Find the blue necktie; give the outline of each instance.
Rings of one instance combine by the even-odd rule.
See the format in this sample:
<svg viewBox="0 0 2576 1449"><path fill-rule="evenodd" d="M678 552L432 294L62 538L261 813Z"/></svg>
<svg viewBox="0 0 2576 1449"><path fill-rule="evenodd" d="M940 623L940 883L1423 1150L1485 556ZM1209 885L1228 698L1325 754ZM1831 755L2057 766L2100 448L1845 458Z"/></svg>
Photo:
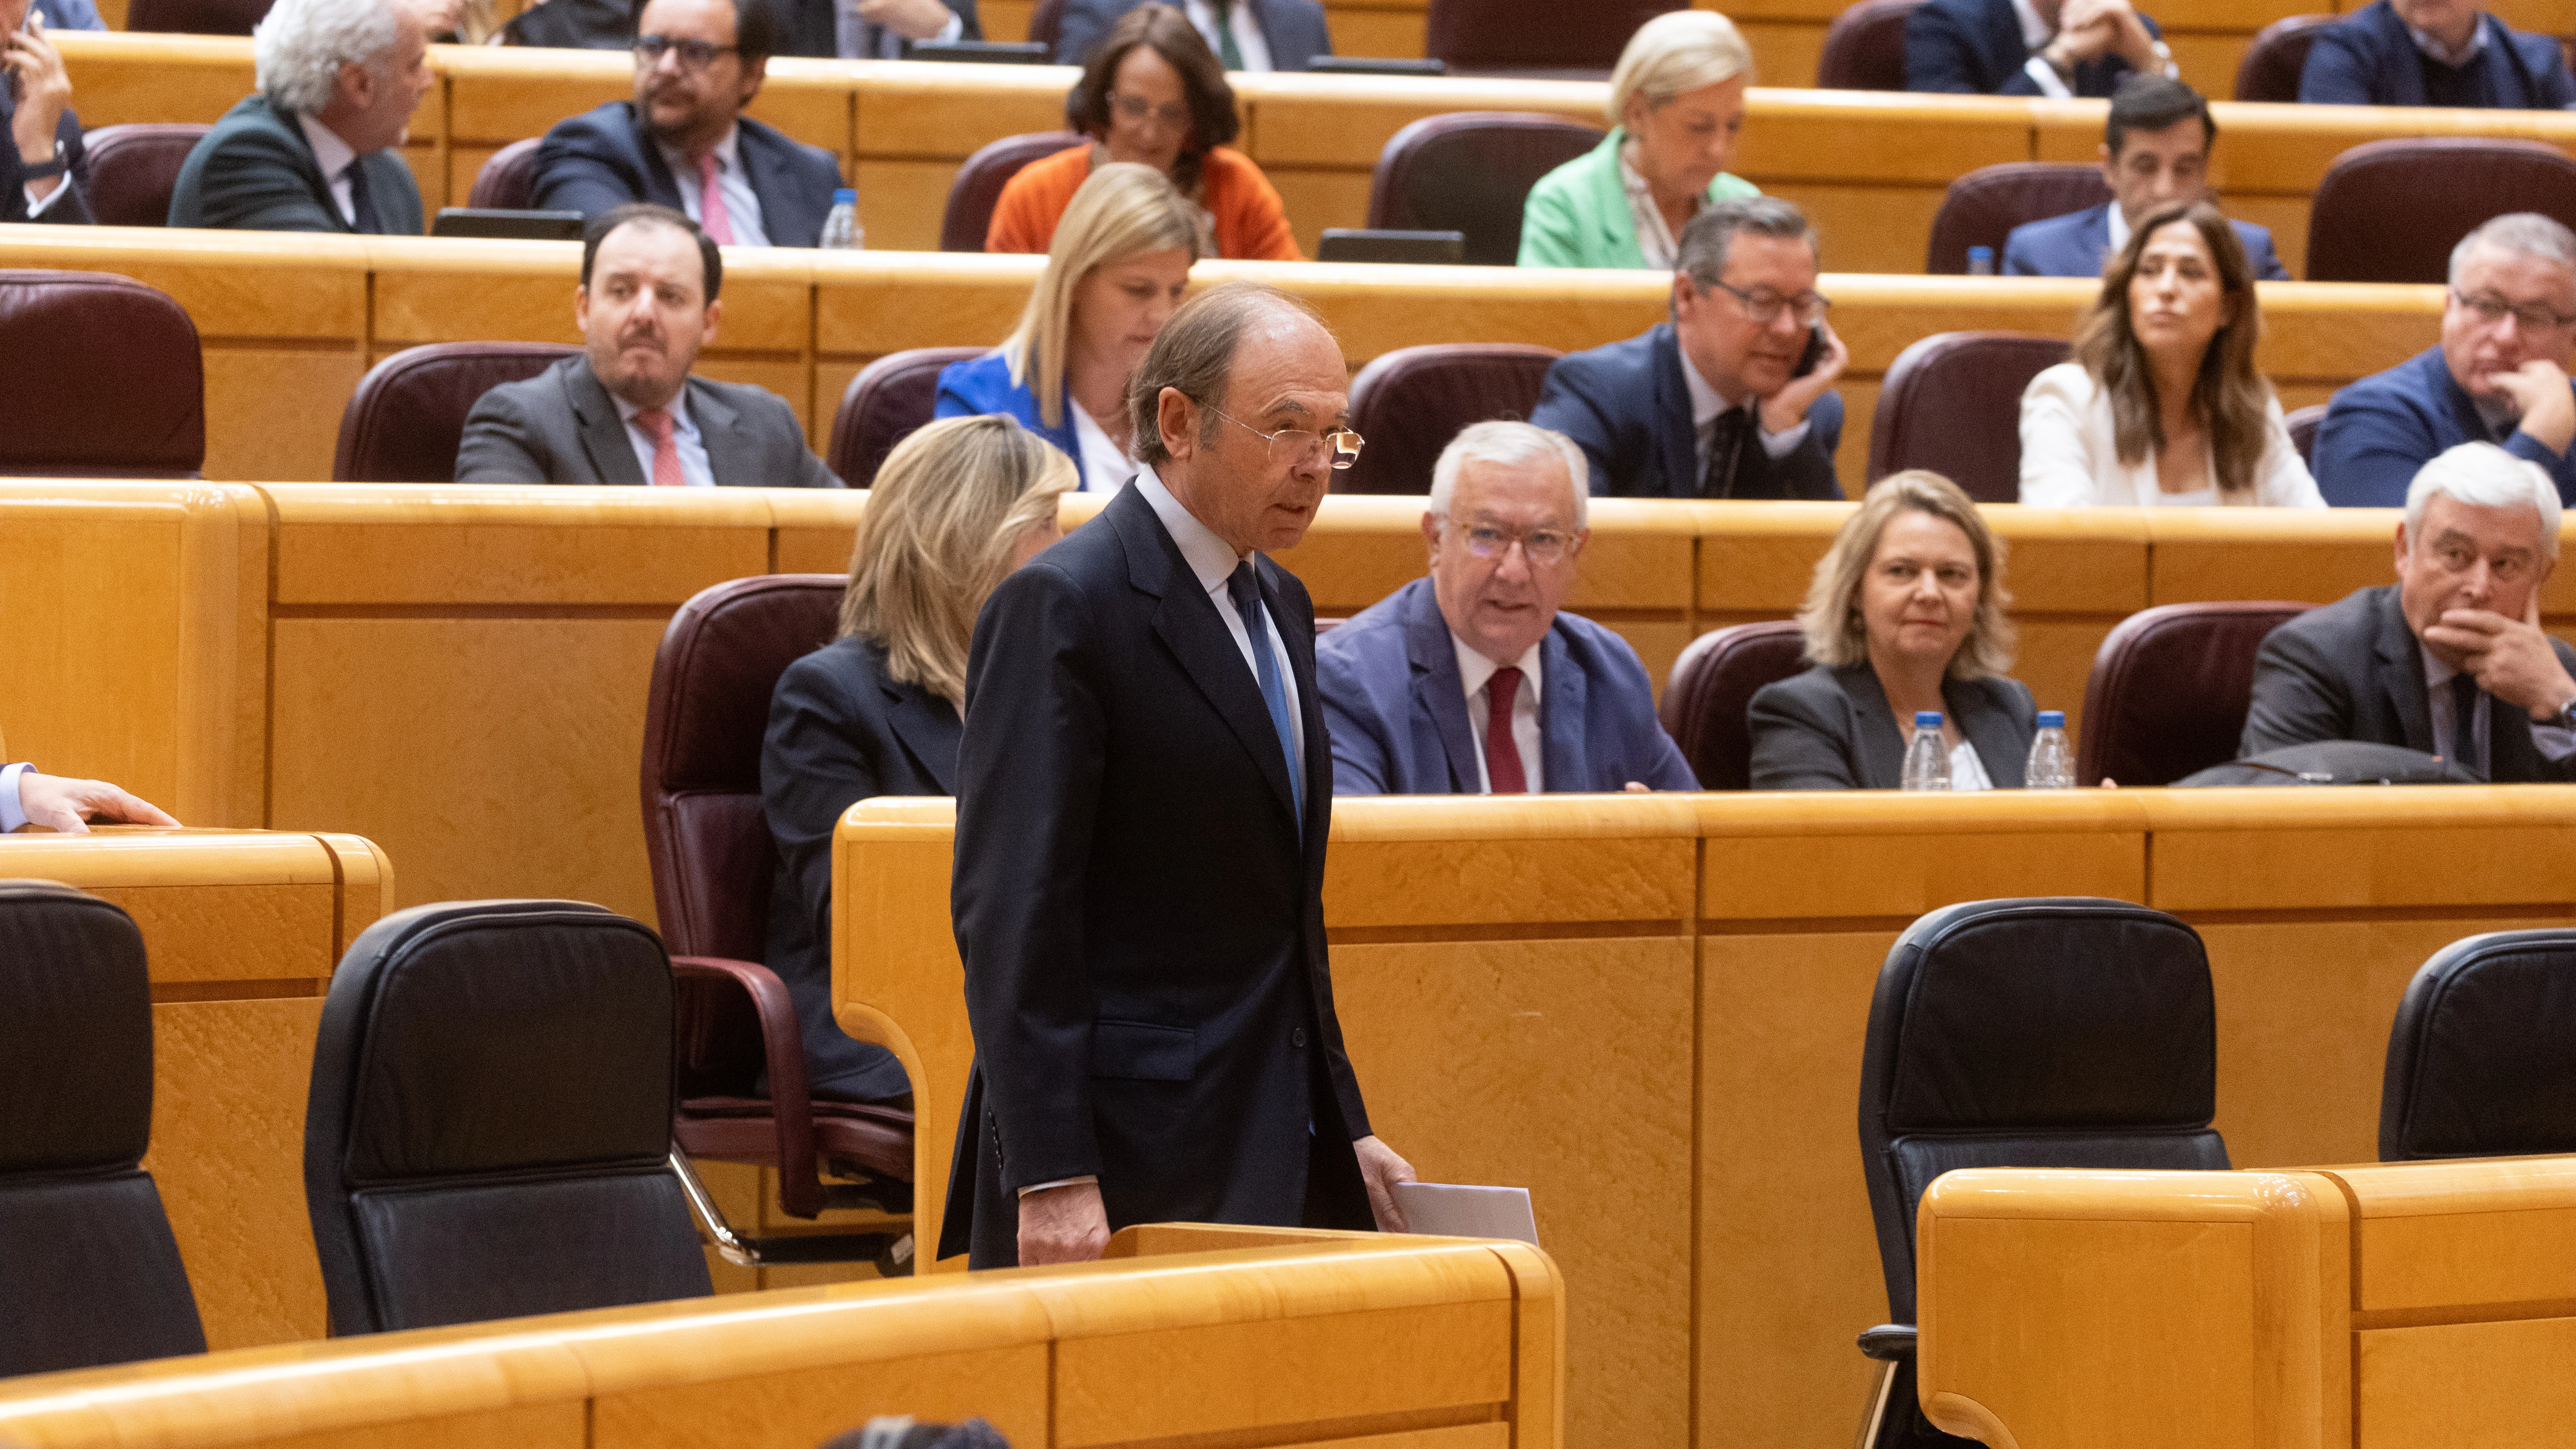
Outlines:
<svg viewBox="0 0 2576 1449"><path fill-rule="evenodd" d="M1302 792L1292 723L1284 684L1273 649L1270 644L1253 564L1249 560L1240 563L1228 580L1228 590L1250 642L1259 685L1287 765L1292 797L1302 833Z"/></svg>

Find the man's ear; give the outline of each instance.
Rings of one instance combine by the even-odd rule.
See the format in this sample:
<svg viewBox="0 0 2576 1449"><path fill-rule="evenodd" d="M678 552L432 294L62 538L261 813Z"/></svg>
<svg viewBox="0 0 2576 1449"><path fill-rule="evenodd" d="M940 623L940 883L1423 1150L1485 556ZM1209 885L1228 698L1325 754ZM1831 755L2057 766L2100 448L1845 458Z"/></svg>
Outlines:
<svg viewBox="0 0 2576 1449"><path fill-rule="evenodd" d="M2406 524L2401 516L2395 531L2394 554L2393 562L2395 567L2402 571L2406 562L2409 550Z"/></svg>
<svg viewBox="0 0 2576 1449"><path fill-rule="evenodd" d="M1197 451L1197 405L1178 389L1166 386L1157 393L1156 428L1166 450L1174 461L1188 461Z"/></svg>
<svg viewBox="0 0 2576 1449"><path fill-rule="evenodd" d="M371 100L377 77L364 65L357 62L343 62L335 79L335 91L341 97L362 110Z"/></svg>
<svg viewBox="0 0 2576 1449"><path fill-rule="evenodd" d="M586 333L589 307L589 299L586 283L576 283L576 326Z"/></svg>
<svg viewBox="0 0 2576 1449"><path fill-rule="evenodd" d="M1437 563L1442 525L1439 515L1426 509L1421 518L1421 528L1430 562Z"/></svg>
<svg viewBox="0 0 2576 1449"><path fill-rule="evenodd" d="M708 303L705 312L705 324L700 340L700 347L712 344L717 336L723 304L720 299Z"/></svg>

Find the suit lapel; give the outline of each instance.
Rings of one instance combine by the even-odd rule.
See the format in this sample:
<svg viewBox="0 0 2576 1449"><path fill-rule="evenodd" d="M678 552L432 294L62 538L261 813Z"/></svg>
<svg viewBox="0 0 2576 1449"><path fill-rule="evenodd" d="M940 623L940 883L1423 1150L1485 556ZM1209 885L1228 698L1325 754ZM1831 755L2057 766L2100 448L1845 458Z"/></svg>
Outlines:
<svg viewBox="0 0 2576 1449"><path fill-rule="evenodd" d="M632 140L638 152L646 188L646 200L685 212L678 184L663 159L641 115L632 102L627 102Z"/></svg>
<svg viewBox="0 0 2576 1449"><path fill-rule="evenodd" d="M582 446L595 476L604 484L644 487L648 483L616 406L584 356L576 355L561 365L565 368L564 385L570 399Z"/></svg>
<svg viewBox="0 0 2576 1449"><path fill-rule="evenodd" d="M1296 689L1303 745L1301 771L1303 812L1299 832L1310 866L1320 870L1322 847L1329 830L1332 772L1328 733L1321 714L1320 692L1316 681L1315 630L1311 606L1301 610L1290 600L1286 572L1266 555L1254 556L1265 605L1276 622L1289 662L1291 678Z"/></svg>
<svg viewBox="0 0 2576 1449"><path fill-rule="evenodd" d="M2019 788L2026 784L2021 744L2010 720L1991 706L1987 692L1976 684L1959 681L1944 681L1943 697L1965 740L1974 747L1988 779L1996 788Z"/></svg>
<svg viewBox="0 0 2576 1449"><path fill-rule="evenodd" d="M750 440L744 435L739 412L702 380L692 377L685 383L690 413L708 457L711 481L723 486L763 486L770 481L757 475L757 460Z"/></svg>
<svg viewBox="0 0 2576 1449"><path fill-rule="evenodd" d="M301 125L291 113L281 114L272 107L267 114L269 122L288 137L295 155L299 176L318 198L323 212L337 233L354 235L354 227L349 224L342 212Z"/></svg>
<svg viewBox="0 0 2576 1449"><path fill-rule="evenodd" d="M1905 742L1899 732L1885 695L1871 666L1864 664L1835 671L1855 713L1852 739L1861 781L1885 780L1891 784L1871 788L1891 788L1902 779Z"/></svg>
<svg viewBox="0 0 2576 1449"><path fill-rule="evenodd" d="M773 246L809 246L819 239L822 218L806 209L807 198L787 171L787 157L764 129L756 129L756 122L740 121L736 151L760 208L763 233Z"/></svg>
<svg viewBox="0 0 2576 1449"><path fill-rule="evenodd" d="M890 724L921 773L938 787L937 793L955 795L955 769L962 740L962 723L946 700L919 689L901 689L889 683L882 686L894 702L889 712Z"/></svg>
<svg viewBox="0 0 2576 1449"><path fill-rule="evenodd" d="M1481 777L1456 649L1428 580L1409 585L1403 613L1410 686L1416 707L1429 722L1445 757L1453 794L1479 794Z"/></svg>
<svg viewBox="0 0 2576 1449"><path fill-rule="evenodd" d="M1553 625L1541 644L1539 719L1542 765L1542 787L1552 793L1620 789L1626 781L1594 779L1584 728L1588 701L1587 680L1572 664L1562 629Z"/></svg>
<svg viewBox="0 0 2576 1449"><path fill-rule="evenodd" d="M2435 751L2420 649L2404 620L2396 586L2387 586L2375 606L2379 619L2376 652L2380 688L2402 729L2406 747L2430 754Z"/></svg>
<svg viewBox="0 0 2576 1449"><path fill-rule="evenodd" d="M1698 498L1702 483L1696 459L1695 425L1689 392L1680 370L1684 365L1673 325L1665 322L1654 330L1654 416L1657 420L1657 446L1665 484L1664 497Z"/></svg>
<svg viewBox="0 0 2576 1449"><path fill-rule="evenodd" d="M2111 232L2109 221L2111 207L2117 203L2105 203L2091 211L2079 235L2084 257L2099 271L2108 259Z"/></svg>

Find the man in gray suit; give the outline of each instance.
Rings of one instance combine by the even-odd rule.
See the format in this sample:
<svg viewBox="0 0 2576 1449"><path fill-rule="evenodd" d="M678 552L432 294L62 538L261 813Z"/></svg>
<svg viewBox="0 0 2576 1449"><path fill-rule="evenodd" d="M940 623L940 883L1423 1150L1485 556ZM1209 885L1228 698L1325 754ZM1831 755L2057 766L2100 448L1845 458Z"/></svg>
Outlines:
<svg viewBox="0 0 2576 1449"><path fill-rule="evenodd" d="M840 487L841 483L810 450L789 404L761 387L708 381L688 375L700 349L715 337L720 316L721 255L715 243L681 213L642 202L607 211L589 223L575 311L587 348L534 378L492 388L469 414L458 455L456 481L466 483L693 486Z"/></svg>

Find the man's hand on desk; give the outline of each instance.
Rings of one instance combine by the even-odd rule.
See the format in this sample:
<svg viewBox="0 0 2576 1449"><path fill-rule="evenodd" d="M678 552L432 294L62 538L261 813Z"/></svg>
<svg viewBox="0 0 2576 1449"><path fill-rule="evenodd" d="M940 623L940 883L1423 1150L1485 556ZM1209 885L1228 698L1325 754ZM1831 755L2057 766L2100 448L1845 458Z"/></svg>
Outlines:
<svg viewBox="0 0 2576 1449"><path fill-rule="evenodd" d="M1381 1232L1401 1233L1408 1231L1406 1219L1392 1192L1394 1184L1415 1182L1416 1176L1410 1165L1377 1137L1373 1135L1355 1141L1353 1146L1363 1177L1376 1225Z"/></svg>
<svg viewBox="0 0 2576 1449"><path fill-rule="evenodd" d="M65 833L87 833L86 819L175 828L179 822L149 803L108 782L48 776L29 769L20 774L17 782L20 808L30 824Z"/></svg>
<svg viewBox="0 0 2576 1449"><path fill-rule="evenodd" d="M1101 1257L1110 1235L1098 1182L1084 1181L1030 1191L1018 1197L1018 1263L1022 1266L1094 1261Z"/></svg>

